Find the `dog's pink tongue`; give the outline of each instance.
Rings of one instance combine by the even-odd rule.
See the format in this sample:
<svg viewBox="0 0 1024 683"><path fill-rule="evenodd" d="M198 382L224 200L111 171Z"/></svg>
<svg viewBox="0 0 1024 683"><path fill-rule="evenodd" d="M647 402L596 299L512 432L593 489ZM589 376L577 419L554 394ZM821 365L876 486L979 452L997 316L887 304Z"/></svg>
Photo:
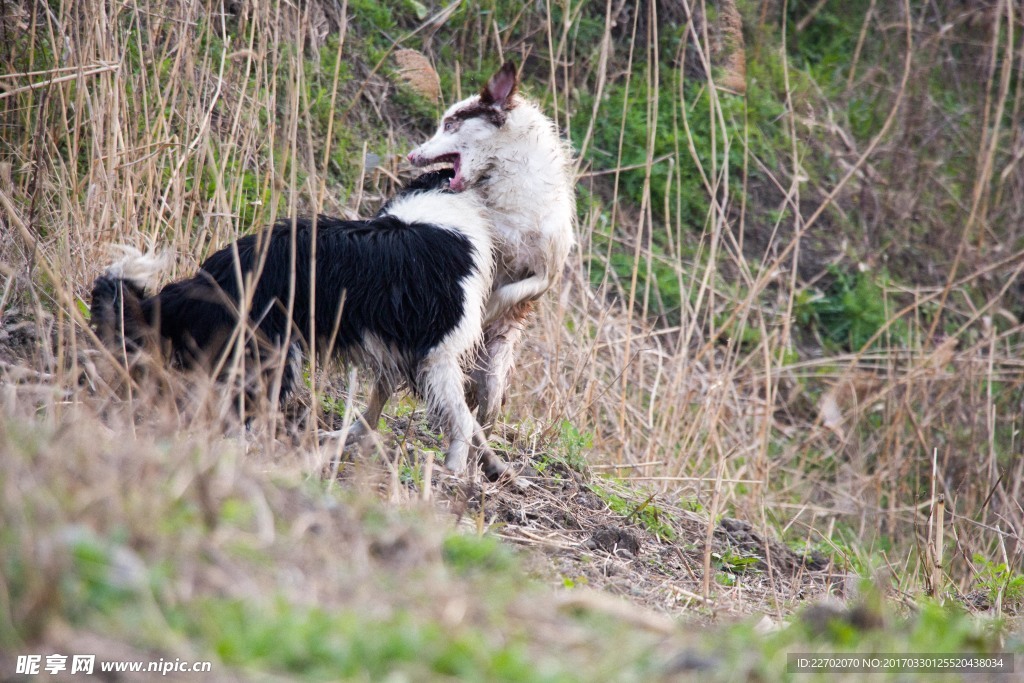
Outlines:
<svg viewBox="0 0 1024 683"><path fill-rule="evenodd" d="M461 169L460 158L456 157L453 164L454 176L451 180L449 186L452 191L456 192L460 192L465 189L464 180L461 174Z"/></svg>

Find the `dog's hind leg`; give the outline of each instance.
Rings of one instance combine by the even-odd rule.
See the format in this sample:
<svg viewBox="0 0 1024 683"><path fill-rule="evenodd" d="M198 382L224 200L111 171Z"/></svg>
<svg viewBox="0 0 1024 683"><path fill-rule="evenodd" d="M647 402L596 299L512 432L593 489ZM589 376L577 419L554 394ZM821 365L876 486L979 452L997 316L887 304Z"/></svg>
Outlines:
<svg viewBox="0 0 1024 683"><path fill-rule="evenodd" d="M479 456L481 468L486 478L490 481L496 481L504 475L509 469L509 465L491 449L481 429L474 437L473 441Z"/></svg>
<svg viewBox="0 0 1024 683"><path fill-rule="evenodd" d="M396 387L396 383L383 374L376 381L372 389L366 410L356 419L347 432L346 442L351 445L358 445L370 434L376 431L383 409ZM320 438L338 438L342 436L343 430L321 431Z"/></svg>
<svg viewBox="0 0 1024 683"><path fill-rule="evenodd" d="M489 436L494 426L495 419L504 401L509 381L515 362L516 353L524 338L525 323L533 309L533 302L522 302L511 309L506 316L490 322L484 330L484 347L478 359L479 366L472 373L473 386L471 392L478 408L477 420L483 426L485 435Z"/></svg>
<svg viewBox="0 0 1024 683"><path fill-rule="evenodd" d="M291 342L286 352L278 349L268 358L267 352L262 352L261 364L265 368L273 367L270 363L281 363L280 383L275 397L273 390L274 385L272 372L269 377L268 386L270 400L274 402L276 397L276 402L279 407L283 408L289 397L295 390L297 383L302 379L303 363L304 356L301 345L297 342Z"/></svg>
<svg viewBox="0 0 1024 683"><path fill-rule="evenodd" d="M487 336L481 360L481 367L474 371L475 395L478 404L477 419L484 429L485 436L489 436L494 427L495 419L503 403L510 376L514 365L516 352L523 338L523 328L517 321L508 325L506 321L502 321L501 329Z"/></svg>
<svg viewBox="0 0 1024 683"><path fill-rule="evenodd" d="M360 440L371 432L376 431L383 409L396 387L394 382L385 375L381 375L376 381L370 395L367 408L349 431L350 438Z"/></svg>

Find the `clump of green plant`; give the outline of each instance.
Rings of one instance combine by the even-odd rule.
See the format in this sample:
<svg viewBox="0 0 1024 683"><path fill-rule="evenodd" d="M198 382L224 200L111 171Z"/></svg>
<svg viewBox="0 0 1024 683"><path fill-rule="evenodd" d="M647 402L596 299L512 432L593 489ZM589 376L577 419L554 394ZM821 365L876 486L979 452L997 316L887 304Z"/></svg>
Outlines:
<svg viewBox="0 0 1024 683"><path fill-rule="evenodd" d="M1011 567L1006 563L996 563L977 553L972 557L979 568L976 582L978 587L986 592L990 600L994 602L1001 596L1002 604L1018 607L1024 604L1024 574Z"/></svg>
<svg viewBox="0 0 1024 683"><path fill-rule="evenodd" d="M723 553L712 553L712 560L713 564L717 569L734 574L741 574L754 568L762 560L756 556L741 555L730 550Z"/></svg>
<svg viewBox="0 0 1024 683"><path fill-rule="evenodd" d="M589 486L590 490L601 498L615 514L625 517L627 521L635 522L657 536L659 540L670 541L676 537L675 531L671 525L671 515L654 503L655 494L651 494L643 501L630 500L614 492L608 488L596 484Z"/></svg>
<svg viewBox="0 0 1024 683"><path fill-rule="evenodd" d="M859 351L871 342L881 346L906 346L909 336L907 325L902 321L889 322L893 312L893 304L887 298L886 289L889 279L885 272L875 276L870 271L850 273L833 267L829 270L835 280L821 293L800 292L796 297L794 309L797 325L819 333L825 341L835 347L851 351ZM876 334L888 324L887 329L872 342Z"/></svg>
<svg viewBox="0 0 1024 683"><path fill-rule="evenodd" d="M571 589L575 588L578 586L585 586L589 585L589 579L584 575L570 576L562 575L562 584L564 588Z"/></svg>
<svg viewBox="0 0 1024 683"><path fill-rule="evenodd" d="M716 572L715 579L720 585L733 586L739 584L739 576L755 570L761 559L755 556L739 554L727 549L724 553L711 553L712 565Z"/></svg>
<svg viewBox="0 0 1024 683"><path fill-rule="evenodd" d="M533 464L538 473L557 479L562 479L566 470L572 470L584 474L588 473L587 460L587 454L593 447L593 434L586 431L582 432L568 420L564 419L558 425L559 433L548 450L539 454Z"/></svg>
<svg viewBox="0 0 1024 683"><path fill-rule="evenodd" d="M594 435L589 432L582 432L568 420L564 419L561 423L558 444L562 453L565 464L578 472L586 472L587 462L586 457L588 452L594 447Z"/></svg>
<svg viewBox="0 0 1024 683"><path fill-rule="evenodd" d="M134 600L146 579L145 568L140 562L138 567L123 558L119 561L116 556L119 551L126 557L133 557L127 551L94 535L86 528L68 527L66 531L75 535L74 539L68 539L71 558L71 570L65 574L61 589L73 619L83 619L93 611L108 614L117 610L122 604ZM138 577L133 574L140 571Z"/></svg>

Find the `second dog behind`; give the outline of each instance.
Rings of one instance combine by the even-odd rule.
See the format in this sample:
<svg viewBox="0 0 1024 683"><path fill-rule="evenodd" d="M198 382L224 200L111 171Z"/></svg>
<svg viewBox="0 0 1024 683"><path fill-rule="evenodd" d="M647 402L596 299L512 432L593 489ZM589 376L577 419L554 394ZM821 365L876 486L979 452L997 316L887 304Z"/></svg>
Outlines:
<svg viewBox="0 0 1024 683"><path fill-rule="evenodd" d="M516 350L523 338L523 328L537 298L553 286L562 273L574 242L576 209L573 162L569 146L560 140L555 122L545 115L536 103L518 94L518 76L514 63L506 62L489 80L479 93L456 103L445 112L435 135L408 155L415 166L450 163L450 189L479 198L494 229L495 245L498 256L493 290L488 298L484 327L484 345L473 373L472 397L479 403L478 420L489 431L500 407L514 363Z"/></svg>

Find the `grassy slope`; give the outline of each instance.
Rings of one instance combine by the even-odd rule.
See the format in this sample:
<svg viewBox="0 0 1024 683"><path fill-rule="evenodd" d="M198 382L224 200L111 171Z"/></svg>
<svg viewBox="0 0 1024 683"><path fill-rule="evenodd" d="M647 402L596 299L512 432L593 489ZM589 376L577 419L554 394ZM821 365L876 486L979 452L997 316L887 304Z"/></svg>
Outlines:
<svg viewBox="0 0 1024 683"><path fill-rule="evenodd" d="M333 3L311 3L304 14L272 1L224 15L178 8L176 14L83 4L82 9L4 6L4 89L0 196L3 200L4 419L0 467L4 592L0 599L0 652L96 651L110 659L215 658L219 671L375 679L396 668L412 678L643 680L681 668L712 666L708 675L776 677L788 651L819 649L934 651L1021 649L1012 624L966 615L958 595L1011 615L1022 599L1019 427L1019 326L1002 279L1018 262L964 278L939 297L957 251L961 276L1014 252L1020 175L1009 153L1020 116L1020 78L946 86L928 65L952 62L954 82L1006 47L990 13L950 14L954 29L913 45L917 72L901 93L903 25L898 7L867 17L867 2L828 8L801 29L802 11L792 9L785 52L771 3L741 3L749 59L746 97L711 90L700 60L719 57L713 21L708 44L694 41L674 4L608 16L597 2L541 10L497 1L438 15L441 5L352 0L347 24ZM582 155L580 249L561 296L552 296L534 325L508 414L531 417L509 437L509 456L589 486L598 500L530 518L546 499L504 500L499 492L464 492L448 479L426 487L454 517L423 503L422 466L438 445L396 406L391 430L413 445L405 462L360 470L339 486L319 479L332 456L307 430L278 441L257 428L242 443L170 406L114 400L81 325L82 300L108 242L167 244L185 274L213 247L290 210L359 214L391 191L399 154L431 128L439 107L404 85L392 55L393 41L431 56L448 102L495 67L494 43L513 55L528 51L526 89L558 117ZM759 553L730 536L705 545L708 521L724 514L752 519L756 530L832 557L827 579L806 583ZM928 501L934 487L946 493L955 543L938 575L945 609L922 597L930 583ZM637 555L623 557L611 546L586 547L590 529L571 517L597 519L640 539ZM860 609L790 620L802 600L832 592ZM313 372L314 409L341 412L344 382ZM801 229L881 130L880 143L805 234ZM724 619L704 636L663 618L667 611L714 624L722 614L756 615L734 626ZM624 594L640 606L627 608L591 595L591 587ZM874 577L881 592L831 577L847 573ZM520 558L492 538L510 537L530 549ZM81 66L88 74L52 83L66 66ZM903 103L884 132L885 115L897 99ZM625 483L602 481L608 465Z"/></svg>
<svg viewBox="0 0 1024 683"><path fill-rule="evenodd" d="M1021 646L993 624L922 600L910 616L867 589L852 613L819 608L785 626L769 599L762 608L773 616L714 622L719 611L747 612L760 574L733 554L721 568L711 603L665 584L685 585L680 577L659 577L658 598L638 607L593 593L579 577L571 590L555 590L570 575L553 573L553 549L514 551L494 538L513 527L471 505L458 525L452 515L415 499L405 485L394 486L386 468L358 467L342 487L313 479L287 464L296 458L283 447L277 462L239 440L211 434L145 436L129 441L73 411L60 419L65 429L6 420L0 432L4 570L7 599L0 630L7 654L0 661L11 672L14 653L95 653L100 661L213 660L218 679L296 676L306 680L376 680L399 671L416 680L454 676L462 680L651 680L693 670L707 681L778 675L785 669L787 652L929 652L994 651ZM582 547L571 552L603 574L625 571L623 565L659 562L649 547L636 559ZM678 623L661 612L674 601L694 612ZM641 502L636 491L619 486L608 489L635 506ZM663 530L677 528L666 511Z"/></svg>

